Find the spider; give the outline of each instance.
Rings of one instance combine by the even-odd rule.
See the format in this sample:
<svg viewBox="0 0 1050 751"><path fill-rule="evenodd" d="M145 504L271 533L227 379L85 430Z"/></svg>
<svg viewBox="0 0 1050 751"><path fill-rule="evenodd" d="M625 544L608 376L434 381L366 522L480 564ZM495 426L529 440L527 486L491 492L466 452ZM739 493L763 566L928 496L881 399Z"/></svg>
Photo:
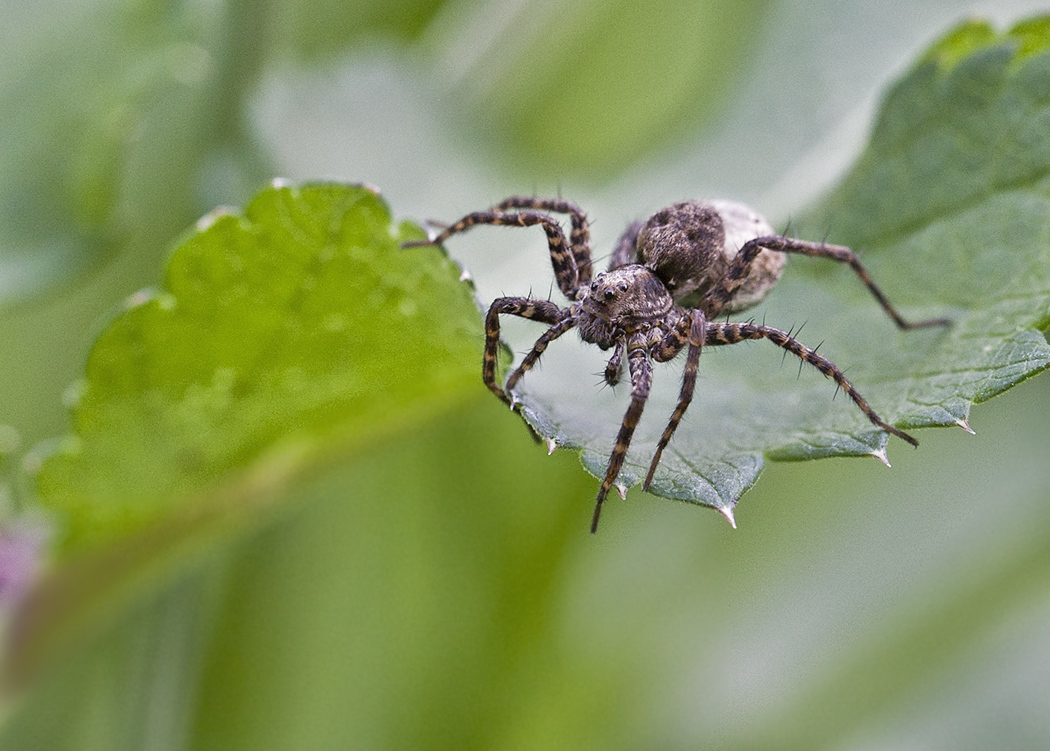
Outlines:
<svg viewBox="0 0 1050 751"><path fill-rule="evenodd" d="M911 322L904 319L875 284L853 251L846 247L800 240L777 235L765 219L748 207L728 200L684 201L658 211L643 222L632 223L618 240L607 271L593 275L588 220L578 205L563 199L513 196L486 211L472 212L428 240L404 243L411 246L445 243L448 238L478 225L529 227L537 224L545 231L557 286L571 303L563 308L549 300L526 297L502 297L493 301L486 316L482 378L489 390L514 409L518 404L510 393L553 341L575 327L584 341L613 352L603 374L608 385L618 384L626 357L631 386L631 400L621 424L594 506L590 532L596 532L602 507L619 474L651 389L654 362L667 362L687 349L679 399L658 443L642 487L648 490L662 455L692 400L702 348L765 338L809 364L836 383L873 424L917 447L916 439L881 419L837 366L784 331L752 322L714 321L715 316L740 312L754 306L772 290L783 270L788 252L847 263L898 327L907 330L947 325L951 321L941 318ZM501 315L514 315L549 325L502 387L496 380ZM572 222L569 239L551 213L567 214Z"/></svg>

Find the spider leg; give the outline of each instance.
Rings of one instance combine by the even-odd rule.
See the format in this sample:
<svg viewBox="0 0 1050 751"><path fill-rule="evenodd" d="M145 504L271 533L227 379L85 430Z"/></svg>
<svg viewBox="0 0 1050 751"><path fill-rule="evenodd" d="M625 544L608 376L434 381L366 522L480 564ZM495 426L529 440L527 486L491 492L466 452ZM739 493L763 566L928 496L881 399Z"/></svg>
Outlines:
<svg viewBox="0 0 1050 751"><path fill-rule="evenodd" d="M482 367L483 381L492 393L510 406L511 400L506 391L496 382L496 368L500 341L499 315L504 314L535 320L555 326L563 321L564 311L552 302L519 297L505 297L494 300L490 307L485 321L486 339Z"/></svg>
<svg viewBox="0 0 1050 751"><path fill-rule="evenodd" d="M549 198L513 196L506 199L493 208L497 211L505 211L509 209L534 209L566 214L570 215L572 228L570 232L570 251L575 258L579 275L579 284L582 286L590 283L593 274L592 255L590 244L589 223L585 213L576 203L558 198Z"/></svg>
<svg viewBox="0 0 1050 751"><path fill-rule="evenodd" d="M495 210L475 212L467 215L445 229L432 239L423 241L412 241L401 244L403 248L430 245L440 245L453 235L466 231L478 225L511 226L525 227L540 224L547 236L551 259L557 283L561 291L570 299L575 300L580 287L580 271L575 257L566 240L561 226L547 214L532 211L504 212ZM588 251L585 264L589 267L590 259Z"/></svg>
<svg viewBox="0 0 1050 751"><path fill-rule="evenodd" d="M919 444L916 439L882 420L863 397L856 390L840 369L829 360L802 344L786 333L777 329L751 323L708 323L705 344L712 346L732 344L751 339L767 339L815 367L825 376L833 379L839 388L843 390L874 425L904 440L915 447Z"/></svg>
<svg viewBox="0 0 1050 751"><path fill-rule="evenodd" d="M691 401L695 386L700 355L707 333L707 322L703 311L694 309L680 319L679 323L662 341L653 357L658 361L666 361L672 359L688 344L688 351L678 403L659 442L643 485L643 490L648 490L664 449L668 445Z"/></svg>
<svg viewBox="0 0 1050 751"><path fill-rule="evenodd" d="M609 271L618 268L638 262L637 253L637 239L643 226L643 222L635 222L629 225L618 240L609 262Z"/></svg>
<svg viewBox="0 0 1050 751"><path fill-rule="evenodd" d="M631 402L623 419L609 462L606 473L598 493L592 519L591 532L596 533L602 506L622 467L635 429L641 417L652 384L652 365L647 354L644 339L640 337L628 343L628 361L632 382Z"/></svg>
<svg viewBox="0 0 1050 751"><path fill-rule="evenodd" d="M614 351L607 364L604 375L605 382L610 386L616 386L619 382L622 371L622 363L625 350L625 340L621 338L616 343Z"/></svg>
<svg viewBox="0 0 1050 751"><path fill-rule="evenodd" d="M780 236L754 238L743 245L728 268L724 288L711 293L724 304L745 279L755 258L764 249L829 259L848 264L900 330L907 330L950 325L951 319L939 318L916 321L908 321L901 316L874 282L854 252L848 247L806 241Z"/></svg>
<svg viewBox="0 0 1050 751"><path fill-rule="evenodd" d="M571 329L576 325L576 319L570 316L562 319L553 325L536 341L532 349L526 356L518 367L507 380L504 388L506 393L510 392L521 378L533 367L550 343Z"/></svg>

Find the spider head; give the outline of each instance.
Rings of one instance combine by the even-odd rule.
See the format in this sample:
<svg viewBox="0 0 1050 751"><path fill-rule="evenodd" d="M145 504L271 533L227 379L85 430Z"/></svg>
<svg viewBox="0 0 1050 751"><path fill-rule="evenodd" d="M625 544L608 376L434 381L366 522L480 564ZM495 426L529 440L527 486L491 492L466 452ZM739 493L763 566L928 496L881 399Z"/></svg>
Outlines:
<svg viewBox="0 0 1050 751"><path fill-rule="evenodd" d="M629 265L604 273L598 274L592 282L582 303L584 310L605 322L617 322L630 319L651 320L665 315L673 305L672 298L665 285L646 267L639 265Z"/></svg>

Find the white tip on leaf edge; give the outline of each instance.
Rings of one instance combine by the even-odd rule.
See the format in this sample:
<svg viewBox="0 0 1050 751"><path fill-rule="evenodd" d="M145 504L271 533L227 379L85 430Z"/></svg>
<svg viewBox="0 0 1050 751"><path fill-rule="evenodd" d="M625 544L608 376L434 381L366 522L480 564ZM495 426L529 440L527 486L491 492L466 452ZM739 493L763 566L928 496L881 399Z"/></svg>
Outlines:
<svg viewBox="0 0 1050 751"><path fill-rule="evenodd" d="M885 446L880 449L872 451L870 455L877 459L881 462L887 467L891 467L889 460L888 462L887 450Z"/></svg>
<svg viewBox="0 0 1050 751"><path fill-rule="evenodd" d="M734 516L733 507L731 506L723 506L715 508L730 524L733 529L737 528Z"/></svg>

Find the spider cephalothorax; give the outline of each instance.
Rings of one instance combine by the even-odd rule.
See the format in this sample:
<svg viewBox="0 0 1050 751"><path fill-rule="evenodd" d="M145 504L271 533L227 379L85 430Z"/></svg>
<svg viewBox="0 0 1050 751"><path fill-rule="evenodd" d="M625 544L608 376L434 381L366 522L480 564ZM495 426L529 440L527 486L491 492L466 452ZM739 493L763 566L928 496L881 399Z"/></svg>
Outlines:
<svg viewBox="0 0 1050 751"><path fill-rule="evenodd" d="M751 339L767 339L832 378L874 425L916 446L916 439L882 420L833 363L797 341L790 334L761 324L712 321L717 314L743 311L763 300L779 279L789 252L847 262L900 329L947 325L946 318L908 322L896 312L849 248L778 236L765 219L744 205L729 201L685 201L660 210L645 221L630 225L617 243L608 271L593 278L588 221L579 206L561 199L510 197L490 210L468 214L430 240L406 245L437 243L479 224L517 226L540 225L546 233L556 282L571 304L563 308L550 301L528 297L500 297L492 303L487 314L483 374L485 385L504 402L515 405L510 393L525 373L531 369L551 342L575 327L584 341L613 352L604 372L608 384L618 383L626 357L631 386L631 402L624 417L596 501L591 528L595 532L603 504L619 474L652 385L652 362L670 361L686 348L687 354L679 399L657 446L642 488L648 489L662 455L692 399L701 347L732 344ZM502 387L496 382L500 314L537 320L549 326ZM569 214L572 227L568 242L559 223L546 212Z"/></svg>

